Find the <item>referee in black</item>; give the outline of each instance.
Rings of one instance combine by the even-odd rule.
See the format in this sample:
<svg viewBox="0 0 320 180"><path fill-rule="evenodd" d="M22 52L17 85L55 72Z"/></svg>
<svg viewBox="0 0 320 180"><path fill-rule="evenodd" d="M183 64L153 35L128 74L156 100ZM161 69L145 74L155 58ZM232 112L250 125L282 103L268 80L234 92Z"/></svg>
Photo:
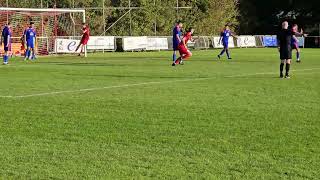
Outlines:
<svg viewBox="0 0 320 180"><path fill-rule="evenodd" d="M283 78L284 76L283 74L284 64L286 64L285 68L286 70L285 78L290 78L289 74L291 61L292 57L292 52L291 41L293 37L293 35L298 36L302 36L302 34L291 31L293 30L288 29L288 25L289 26L287 21L284 21L282 24L282 28L280 32L279 32L277 36L278 44L278 50L279 48L281 62L280 67L280 78Z"/></svg>

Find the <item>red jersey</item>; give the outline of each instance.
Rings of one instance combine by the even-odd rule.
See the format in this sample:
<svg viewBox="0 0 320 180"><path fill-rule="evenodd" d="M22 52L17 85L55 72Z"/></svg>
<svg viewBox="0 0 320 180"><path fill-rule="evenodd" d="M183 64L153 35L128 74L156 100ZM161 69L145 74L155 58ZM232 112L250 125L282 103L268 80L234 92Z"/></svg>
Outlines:
<svg viewBox="0 0 320 180"><path fill-rule="evenodd" d="M192 39L192 35L191 32L187 32L184 36L181 42L180 43L182 46L185 42L186 45L188 41Z"/></svg>
<svg viewBox="0 0 320 180"><path fill-rule="evenodd" d="M85 39L89 39L90 33L90 31L88 27L84 27L86 28L83 28L83 34L82 38Z"/></svg>

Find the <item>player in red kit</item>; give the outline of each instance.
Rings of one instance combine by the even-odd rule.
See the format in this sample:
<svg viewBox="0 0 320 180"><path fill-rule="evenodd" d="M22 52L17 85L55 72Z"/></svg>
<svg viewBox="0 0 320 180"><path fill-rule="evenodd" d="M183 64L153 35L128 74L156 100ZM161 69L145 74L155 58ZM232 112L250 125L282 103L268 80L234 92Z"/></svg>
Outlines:
<svg viewBox="0 0 320 180"><path fill-rule="evenodd" d="M80 51L79 56L81 56L81 53L82 53L84 48L87 44L89 40L90 34L90 32L88 27L84 22L83 25L83 34L80 42L75 51L76 52L78 51L81 46L81 52Z"/></svg>
<svg viewBox="0 0 320 180"><path fill-rule="evenodd" d="M26 57L26 48L25 37L28 27L26 26L23 31L23 36L22 34L20 41L21 39L21 54L24 54L24 57Z"/></svg>
<svg viewBox="0 0 320 180"><path fill-rule="evenodd" d="M192 36L192 35L194 31L194 29L193 28L189 28L189 30L187 32L184 36L181 42L179 43L178 48L180 55L180 57L176 60L175 61L172 65L173 66L177 65L178 64L182 64L182 61L191 57L192 55L192 53L188 50L187 45L188 40L193 41Z"/></svg>

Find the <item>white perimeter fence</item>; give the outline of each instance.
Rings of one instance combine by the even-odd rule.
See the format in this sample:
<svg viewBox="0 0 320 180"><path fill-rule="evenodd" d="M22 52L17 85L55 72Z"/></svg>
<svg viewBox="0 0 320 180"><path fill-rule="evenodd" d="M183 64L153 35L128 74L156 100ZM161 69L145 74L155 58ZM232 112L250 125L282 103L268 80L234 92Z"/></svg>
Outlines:
<svg viewBox="0 0 320 180"><path fill-rule="evenodd" d="M110 36L91 36L87 46L87 52L123 51L151 51L172 50L172 37L166 36L128 36L124 37ZM69 36L59 36L57 37L39 37L38 39L37 48L38 54L44 55L51 54L61 54L74 53L77 46L80 42L81 37ZM237 39L230 37L229 42L229 47L232 48L267 47L277 47L277 40L275 35L256 35L254 36L238 36ZM189 48L200 49L222 48L222 46L219 42L220 37L216 36L198 36L194 42L188 42ZM301 47L320 48L320 37L316 36L312 36L308 37L299 37L299 46ZM12 39L13 49L11 54L17 55L22 54L21 39L17 37ZM0 52L0 54L4 52Z"/></svg>

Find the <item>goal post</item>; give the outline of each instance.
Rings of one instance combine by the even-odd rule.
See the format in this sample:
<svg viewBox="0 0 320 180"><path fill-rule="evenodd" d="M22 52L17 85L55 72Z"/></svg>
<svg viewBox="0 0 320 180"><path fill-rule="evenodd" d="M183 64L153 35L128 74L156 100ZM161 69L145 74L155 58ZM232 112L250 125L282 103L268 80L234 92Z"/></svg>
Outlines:
<svg viewBox="0 0 320 180"><path fill-rule="evenodd" d="M44 54L46 48L47 50L46 54L55 53L55 47L56 39L60 37L69 37L69 39L79 39L82 34L82 23L86 23L86 18L85 9L73 9L51 8L20 8L0 7L0 27L7 23L11 21L13 39L17 39L12 43L17 43L20 41L18 39L22 37L24 30L30 22L34 22L37 35L38 44L37 46L39 54ZM87 48L85 45L84 49L85 57L87 57Z"/></svg>

